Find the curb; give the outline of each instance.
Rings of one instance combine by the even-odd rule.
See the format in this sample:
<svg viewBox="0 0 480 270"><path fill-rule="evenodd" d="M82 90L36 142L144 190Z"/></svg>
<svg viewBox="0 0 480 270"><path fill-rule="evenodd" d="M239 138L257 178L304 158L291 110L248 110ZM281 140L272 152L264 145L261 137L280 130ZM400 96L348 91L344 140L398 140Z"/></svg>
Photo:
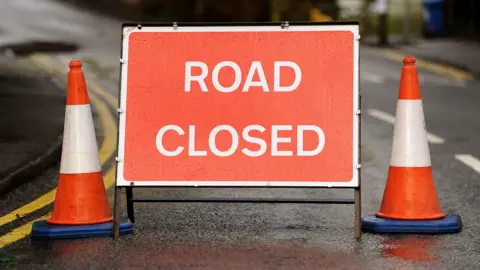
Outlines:
<svg viewBox="0 0 480 270"><path fill-rule="evenodd" d="M18 186L27 182L33 178L38 176L42 173L47 169L53 167L53 165L57 164L61 156L61 153L63 141L63 134L61 134L49 149L37 156L25 164L22 164L11 169L7 172L4 178L0 179L0 194L2 195L14 188Z"/></svg>
<svg viewBox="0 0 480 270"><path fill-rule="evenodd" d="M43 172L59 163L62 154L63 138L63 128L62 131L51 145L46 149L41 152L38 152L30 158L20 164L10 168L1 173L0 178L0 195L3 195L9 192L15 188L30 181L34 178L39 177ZM54 87L61 89L62 87L56 80L50 80ZM6 56L11 58L13 56ZM15 59L14 55L12 59Z"/></svg>
<svg viewBox="0 0 480 270"><path fill-rule="evenodd" d="M21 185L26 183L39 176L45 171L60 163L63 143L63 128L56 140L52 143L50 147L37 154L21 164L8 169L0 175L0 196ZM60 89L64 87L62 82L54 75L50 74L50 82L56 87ZM92 116L95 116L96 112L96 108L92 105ZM41 70L43 69L35 63L32 63ZM110 159L109 162L115 158L114 154ZM31 59L27 60L31 62ZM102 144L102 141L98 142Z"/></svg>

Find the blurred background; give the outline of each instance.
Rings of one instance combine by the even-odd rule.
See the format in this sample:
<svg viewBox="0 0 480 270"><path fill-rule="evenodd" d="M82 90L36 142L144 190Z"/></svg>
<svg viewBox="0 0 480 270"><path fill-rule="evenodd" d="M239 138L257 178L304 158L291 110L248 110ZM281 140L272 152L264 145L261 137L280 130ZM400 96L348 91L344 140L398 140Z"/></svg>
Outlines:
<svg viewBox="0 0 480 270"><path fill-rule="evenodd" d="M480 232L480 120L480 52L480 0L0 0L0 270L5 263L24 265L26 269L46 268L51 269L158 269L163 262L166 269L231 269L414 269L417 263L424 269L479 269ZM118 126L118 100L120 80L121 27L122 22L223 22L242 21L259 22L284 21L360 21L361 45L359 79L362 94L361 111L362 203L362 216L377 212L381 203L389 166L403 58L406 54L416 57L431 159L438 195L444 212L459 214L465 222L464 232L456 236L439 237L419 236L362 236L365 240L357 243L353 236L353 207L333 205L281 205L263 204L227 206L214 204L136 204L136 235L111 242L109 238L87 241L66 241L36 244L28 238L34 221L46 218L53 208L61 158L69 61L82 60L99 146L99 157L104 171L109 203L113 206ZM135 197L275 197L279 196L315 199L352 198L351 190L320 191L304 189L279 191L248 189L229 190L213 189L147 189L135 190ZM122 215L126 215L126 207L122 206Z"/></svg>
<svg viewBox="0 0 480 270"><path fill-rule="evenodd" d="M411 42L415 38L451 37L466 40L480 40L480 1L468 0L229 0L121 0L61 0L101 11L129 20L174 21L202 21L206 22L219 21L277 21L281 20L300 21L320 21L357 20L361 22L362 36L368 40L375 39L381 46L391 41Z"/></svg>

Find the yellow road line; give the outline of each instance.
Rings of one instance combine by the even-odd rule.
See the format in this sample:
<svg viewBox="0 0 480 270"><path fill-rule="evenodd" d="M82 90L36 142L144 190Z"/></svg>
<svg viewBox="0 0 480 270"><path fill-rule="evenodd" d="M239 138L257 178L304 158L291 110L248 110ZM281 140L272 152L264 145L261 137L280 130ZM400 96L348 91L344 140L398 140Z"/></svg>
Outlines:
<svg viewBox="0 0 480 270"><path fill-rule="evenodd" d="M95 93L105 100L108 104L114 108L118 107L117 99L111 94L106 91L96 83L91 80L86 82L89 89L93 90ZM62 69L58 62L54 61L52 58L45 54L38 53L33 56L41 63L38 63L44 65L46 69L50 70L51 73L59 72L63 74L68 69ZM116 132L112 132L109 134L114 136L110 137L114 146L113 152L116 151L116 138L117 134ZM108 127L104 126L104 133L105 131L105 127L109 131L114 130L116 131L117 128L115 120L112 121L115 125L115 128L110 121ZM109 155L111 154L109 151Z"/></svg>
<svg viewBox="0 0 480 270"><path fill-rule="evenodd" d="M48 213L48 214L41 217L14 229L8 233L0 237L0 249L8 245L18 241L30 235L33 223L37 221L44 220L48 219L52 213ZM115 176L115 166L111 166L108 171L104 179L105 187L108 188L114 184Z"/></svg>
<svg viewBox="0 0 480 270"><path fill-rule="evenodd" d="M114 120L107 106L103 102L93 95L91 100L93 104L97 109L100 115L105 138L101 147L99 151L99 156L101 164L104 164L112 155L116 149L116 141L112 138L116 138L116 125ZM17 219L17 215L22 217L35 211L46 206L54 201L56 193L56 188L41 196L35 200L19 208L0 218L0 226L1 226L14 220Z"/></svg>
<svg viewBox="0 0 480 270"><path fill-rule="evenodd" d="M90 87L97 92L98 95L106 100L113 108L117 108L118 107L118 103L116 98L115 97L104 90L97 84L94 82L90 82Z"/></svg>
<svg viewBox="0 0 480 270"><path fill-rule="evenodd" d="M0 226L8 223L16 219L18 214L21 217L31 213L53 202L54 199L56 194L56 189L54 189L38 198L35 200L7 214L0 218Z"/></svg>
<svg viewBox="0 0 480 270"><path fill-rule="evenodd" d="M473 80L475 76L471 73L455 68L451 66L445 65L422 59L417 58L416 63L417 66L426 70L439 74L453 78L453 79L461 81L466 80ZM381 56L391 60L401 62L405 54L389 49L381 50Z"/></svg>
<svg viewBox="0 0 480 270"><path fill-rule="evenodd" d="M99 113L105 139L104 140L99 151L99 159L103 165L114 153L116 149L116 122L105 103L95 95L100 95L115 107L116 105L116 99L105 91L95 83L90 83L96 93L90 96L93 104ZM23 206L0 218L0 226L16 219L17 215L24 216L44 207L52 203L55 199L56 189L54 189L35 200ZM50 213L19 227L0 237L0 248L15 242L26 237L30 234L32 225L36 221L43 220L49 218ZM43 68L52 73L58 72L63 73L47 56L37 55L31 58L31 59ZM104 178L104 184L107 189L114 184L115 168L113 164L109 169Z"/></svg>
<svg viewBox="0 0 480 270"><path fill-rule="evenodd" d="M60 69L56 66L52 65L51 60L50 62L49 58L42 54L36 53L29 57L29 59L33 62L39 67L47 71L52 75L54 75L60 73L62 74L66 72L61 69Z"/></svg>
<svg viewBox="0 0 480 270"><path fill-rule="evenodd" d="M103 164L116 152L116 141L115 139L117 135L116 130L117 129L116 122L105 103L94 95L91 95L91 101L99 113L102 125L103 133L105 138L99 150L99 156L101 164ZM4 216L0 217L0 226L17 219L17 215L21 217L31 213L53 202L56 194L56 189L54 189L43 195L31 202L15 210Z"/></svg>
<svg viewBox="0 0 480 270"><path fill-rule="evenodd" d="M53 72L59 72L63 73L68 69L62 67L50 57L48 55L42 54L39 53L34 55L37 61L38 61L45 66L48 71ZM90 80L91 81L87 81L87 84L91 90L95 91L99 96L103 98L115 109L118 105L117 99L111 94L106 91L96 83Z"/></svg>
<svg viewBox="0 0 480 270"><path fill-rule="evenodd" d="M27 223L19 227L0 237L0 248L2 248L5 246L24 238L28 236L31 232L32 224L37 221L48 219L50 217L50 213L48 214L43 216L37 219Z"/></svg>
<svg viewBox="0 0 480 270"><path fill-rule="evenodd" d="M50 57L44 54L35 54L33 58L37 61L39 61L38 65L43 65L46 69L53 73L59 72L63 74L66 70L62 71L62 67ZM115 142L117 134L116 131L117 128L115 119L112 118L110 114L107 115L111 117L107 123L108 127L103 126L104 132L109 132L108 136L104 133L105 137L110 138L109 142L109 146L113 146L114 149L110 152L111 148L109 147L107 152L109 156L116 150L116 142ZM117 107L117 101L115 97L106 91L93 81L87 81L88 87L94 91L97 95L101 97L114 108ZM106 108L101 106L99 108L103 111L98 113L100 114L105 113ZM101 158L102 148L99 152ZM103 120L101 124L105 124ZM95 98L95 96L92 97ZM115 132L112 131L115 130Z"/></svg>
<svg viewBox="0 0 480 270"><path fill-rule="evenodd" d="M55 62L50 56L43 54L39 53L32 56L39 62L38 64L42 65L48 70L53 73L65 73L68 69L62 69L58 62ZM105 100L109 104L114 108L118 106L117 100L114 96L106 91L96 83L91 80L86 82L89 89L93 90L96 94ZM104 127L104 132L109 130L109 135L108 138L112 139L109 142L112 144L114 148L112 152L108 152L110 156L116 149L116 138L117 134L116 130L117 128L115 119L110 118L114 120L108 122L109 127ZM112 131L115 130L115 132Z"/></svg>
<svg viewBox="0 0 480 270"><path fill-rule="evenodd" d="M89 86L93 88L95 94L91 95L91 100L99 114L102 125L103 133L105 138L99 151L99 157L102 165L115 153L116 147L117 126L116 122L105 103L95 95L99 95L115 108L117 105L116 98L104 90L94 82L90 82ZM56 193L56 189L54 189L35 200L23 206L0 218L0 226L15 220L19 216L24 216L53 203ZM15 242L26 237L30 234L32 225L36 221L48 219L50 216L50 213L14 229L8 233L0 237L0 248ZM29 59L37 64L51 73L55 74L60 73L66 73L46 55L35 55ZM115 183L115 163L109 169L104 178L104 184L106 189L110 188Z"/></svg>

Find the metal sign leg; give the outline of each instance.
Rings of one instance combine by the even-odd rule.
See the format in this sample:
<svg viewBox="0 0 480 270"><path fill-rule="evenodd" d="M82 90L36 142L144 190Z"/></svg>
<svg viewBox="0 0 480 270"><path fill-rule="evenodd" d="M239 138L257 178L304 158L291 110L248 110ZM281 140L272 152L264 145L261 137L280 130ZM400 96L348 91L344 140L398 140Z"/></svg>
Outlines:
<svg viewBox="0 0 480 270"><path fill-rule="evenodd" d="M116 239L119 237L120 231L120 213L121 207L120 203L121 197L121 187L115 187L114 204L114 212L113 231L113 238Z"/></svg>
<svg viewBox="0 0 480 270"><path fill-rule="evenodd" d="M126 191L127 207L127 211L128 217L130 220L130 222L134 223L135 221L134 215L134 211L133 192L133 188L131 187L126 187Z"/></svg>
<svg viewBox="0 0 480 270"><path fill-rule="evenodd" d="M361 191L360 187L356 188L355 189L354 195L355 205L355 238L358 240L360 240L361 236Z"/></svg>

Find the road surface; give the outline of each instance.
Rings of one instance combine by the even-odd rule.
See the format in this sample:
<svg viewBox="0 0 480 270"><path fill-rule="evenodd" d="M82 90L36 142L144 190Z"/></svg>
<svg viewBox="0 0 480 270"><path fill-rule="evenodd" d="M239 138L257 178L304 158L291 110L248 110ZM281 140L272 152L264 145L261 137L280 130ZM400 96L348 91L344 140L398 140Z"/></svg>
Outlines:
<svg viewBox="0 0 480 270"><path fill-rule="evenodd" d="M480 144L478 138L480 131L479 82L465 81L434 72L426 67L420 68L421 86L434 176L442 209L446 212L460 214L464 223L464 229L460 234L427 236L363 234L360 242L354 241L354 213L352 205L313 205L136 204L135 234L122 237L116 242L109 238L50 242L32 242L28 236L32 221L46 216L51 210L54 196L52 191L56 186L58 168L51 169L43 175L0 198L0 259L26 268L73 269L123 269L156 267L163 269L408 269L420 267L435 269L477 269L480 265L480 240L478 223L480 215ZM38 39L71 43L79 46L77 51L33 56L29 59L43 69L65 78L69 60L79 57L83 62L98 120L97 129L101 145L100 156L105 172L105 184L110 187L113 182L112 164L116 138L116 116L115 111L118 88L120 37L120 22L48 0L12 0L0 2L0 42ZM385 58L377 49L363 47L361 51L362 130L362 216L375 213L380 207L389 161L401 66L401 62ZM143 190L134 191L136 196L184 195L229 196L277 196L323 198L353 198L353 191L323 190L282 190L277 192L261 190L173 189ZM113 193L111 187L108 191L111 205L113 205Z"/></svg>

